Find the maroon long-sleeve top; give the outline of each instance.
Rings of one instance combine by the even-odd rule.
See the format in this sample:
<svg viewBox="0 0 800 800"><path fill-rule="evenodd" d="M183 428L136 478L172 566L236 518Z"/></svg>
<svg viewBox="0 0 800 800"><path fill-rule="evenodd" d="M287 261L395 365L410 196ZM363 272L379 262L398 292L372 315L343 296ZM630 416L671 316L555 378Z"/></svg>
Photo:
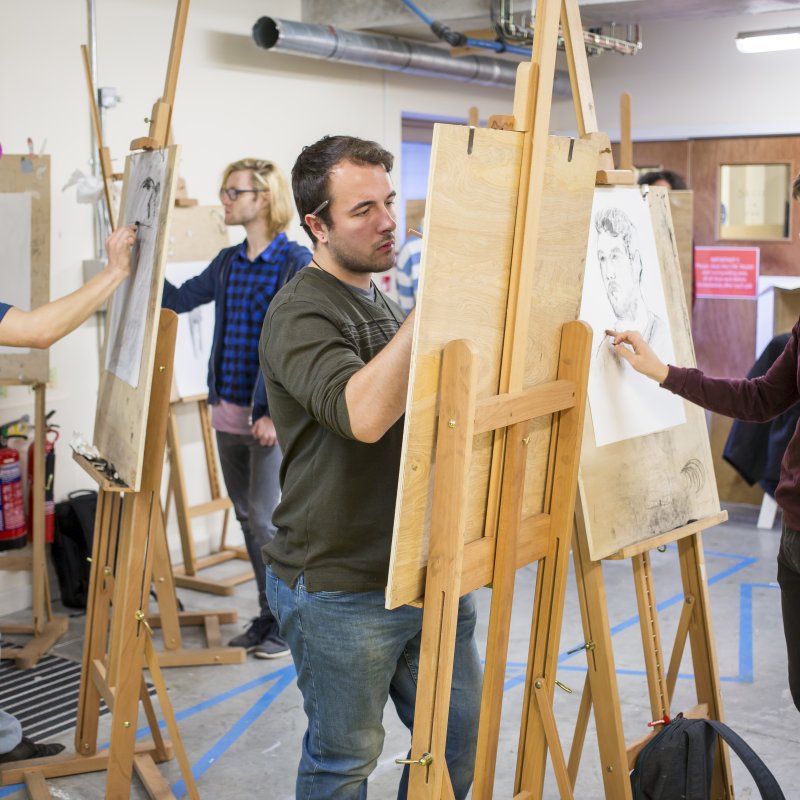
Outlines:
<svg viewBox="0 0 800 800"><path fill-rule="evenodd" d="M732 379L707 377L698 369L670 366L668 376L661 386L686 399L714 412L746 421L763 422L778 416L800 400L800 364L799 357L800 321L798 321L784 350L764 376L751 379ZM786 525L800 531L800 420L798 425L787 447L781 465L780 478L775 495L776 501L783 511Z"/></svg>

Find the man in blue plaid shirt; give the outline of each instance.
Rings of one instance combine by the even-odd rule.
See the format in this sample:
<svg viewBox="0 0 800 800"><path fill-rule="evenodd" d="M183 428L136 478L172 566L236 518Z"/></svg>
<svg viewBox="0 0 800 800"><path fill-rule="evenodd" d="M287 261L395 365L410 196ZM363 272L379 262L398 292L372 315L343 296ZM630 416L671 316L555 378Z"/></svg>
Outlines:
<svg viewBox="0 0 800 800"><path fill-rule="evenodd" d="M165 281L163 306L183 313L208 302L215 301L215 327L208 373L209 400L224 480L242 530L257 580L260 612L244 633L229 641L231 646L242 646L259 658L275 658L289 654L288 647L278 634L277 624L265 597L265 570L260 549L274 538L272 515L280 496L279 473L281 458L259 365L258 346L264 316L276 291L312 260L310 251L287 238L285 233L295 211L287 181L275 164L266 160L246 159L229 164L223 175L220 198L224 208L226 225L243 225L247 237L241 244L222 250L202 273L177 288Z"/></svg>

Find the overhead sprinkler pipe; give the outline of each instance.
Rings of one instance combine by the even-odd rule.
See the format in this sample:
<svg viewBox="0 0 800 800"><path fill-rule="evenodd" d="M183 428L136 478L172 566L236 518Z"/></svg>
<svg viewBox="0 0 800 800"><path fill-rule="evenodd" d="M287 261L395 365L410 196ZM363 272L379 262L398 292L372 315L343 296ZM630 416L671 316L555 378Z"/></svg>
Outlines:
<svg viewBox="0 0 800 800"><path fill-rule="evenodd" d="M482 85L515 88L517 63L482 56L470 55L454 58L446 51L434 46L393 37L340 30L331 26L316 25L262 16L253 27L253 38L257 45L269 50L417 75L463 81ZM559 97L571 97L568 73L559 70L555 75L554 94Z"/></svg>

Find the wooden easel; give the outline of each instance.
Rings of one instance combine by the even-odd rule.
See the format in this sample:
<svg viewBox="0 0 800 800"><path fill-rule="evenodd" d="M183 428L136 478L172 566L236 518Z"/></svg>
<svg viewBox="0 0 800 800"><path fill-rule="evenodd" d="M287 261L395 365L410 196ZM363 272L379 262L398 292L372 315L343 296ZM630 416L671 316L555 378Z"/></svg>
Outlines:
<svg viewBox="0 0 800 800"><path fill-rule="evenodd" d="M11 634L20 634L33 637L20 649L4 649L3 657L15 660L18 669L32 668L44 653L61 637L68 627L68 617L52 615L45 546L45 442L46 433L45 408L46 384L49 374L49 352L45 350L20 350L0 356L0 384L32 386L35 396L34 422L35 426L34 468L32 492L32 545L21 552L0 554L0 571L30 571L32 586L32 624L0 624L0 632ZM31 201L30 308L49 302L50 268L50 156L5 154L0 162L0 181L4 192L29 194Z"/></svg>
<svg viewBox="0 0 800 800"><path fill-rule="evenodd" d="M564 326L557 380L524 391L500 394L476 404L475 385L478 364L470 344L460 340L446 346L442 366L436 472L425 597L419 679L411 754L411 763L410 796L417 798L453 798L453 793L444 759L459 596L474 576L463 573L463 514L473 437L488 430L507 430L500 512L493 573L493 594L473 797L491 797L500 725L500 712L516 569L534 560L540 561L535 604L537 611L531 640L520 758L523 765L546 743L564 796L569 796L564 759L552 710L553 677L558 645L569 546L570 510L573 506L592 335L585 323L575 322ZM540 514L533 525L521 526L526 451L531 420L554 413L551 471L548 475L549 513ZM530 797L538 797L534 785L543 781L543 772L534 768L519 776L517 794L527 789ZM538 744L531 734L537 727L545 739Z"/></svg>
<svg viewBox="0 0 800 800"><path fill-rule="evenodd" d="M255 578L251 568L226 578L218 579L204 578L197 575L201 570L236 559L249 563L249 557L245 548L228 545L226 539L232 501L222 494L208 404L206 397L196 397L172 401L168 433L168 452L170 471L170 479L164 514L168 517L172 497L174 500L183 556L183 565L173 569L177 586L220 595L232 596L236 586ZM207 502L191 506L188 501L175 409L178 404L196 403L203 441L211 499ZM220 511L224 512L220 544L217 550L202 558L196 556L191 522L192 518Z"/></svg>
<svg viewBox="0 0 800 800"><path fill-rule="evenodd" d="M155 655L161 667L212 665L243 663L246 658L245 648L225 646L221 640L220 624L232 624L238 620L238 612L234 609L218 610L204 609L195 611L179 609L178 605L175 580L169 556L164 518L159 504L158 512L152 517L155 527L152 578L158 602L159 613L147 615L147 624L163 629L163 649L156 651ZM183 646L182 627L203 627L206 642L204 646L188 648Z"/></svg>
<svg viewBox="0 0 800 800"><path fill-rule="evenodd" d="M625 744L619 709L619 701L601 561L592 561L589 554L585 529L579 504L573 550L589 668L583 692L569 764L570 778L573 783L576 777L590 712L593 705L606 797L623 799L632 797L628 774L642 748L672 714L671 702L687 637L690 641L698 705L683 710L686 717L723 718L723 708L711 619L709 596L701 534L703 530L726 521L727 512L687 525L641 544L624 548L610 558L631 560L639 614L651 710L650 733L629 746ZM684 602L668 665L661 640L649 551L677 542L684 597ZM712 783L712 798L734 800L731 768L727 748L718 740Z"/></svg>
<svg viewBox="0 0 800 800"><path fill-rule="evenodd" d="M515 573L516 569L537 560L538 569L515 786L516 798L541 798L547 755L549 751L561 797L573 797L553 713L552 703L568 561L582 427L591 336L587 326L574 322L563 325L560 350L554 355L539 342L530 345L543 360L552 355L558 366L557 379L524 390L531 301L534 293L533 276L540 241L551 103L559 22L563 29L581 138L595 143L600 153L596 182L632 182L632 174L614 170L608 137L597 131L579 16L575 0L547 0L538 4L532 63L519 67L513 117L491 117L488 127L519 131L524 134L500 379L500 394L476 403L474 389L476 365L463 343L450 343L445 349L440 383L436 464L427 566L419 682L410 763L410 797L437 800L454 797L444 757L458 600L460 595L490 581L493 587L473 798L492 798ZM467 501L467 476L474 434L495 430L485 537L465 547L463 526ZM555 414L544 428L550 435L542 512L522 519L526 474L526 447L530 439L531 421L548 414ZM564 155L572 160L572 144Z"/></svg>
<svg viewBox="0 0 800 800"><path fill-rule="evenodd" d="M174 798L168 784L154 764L172 758L173 748L162 736L142 673L146 663L158 694L160 705L179 761L189 798L199 797L154 650L146 617L153 558L158 538L159 498L177 317L170 311L161 311L147 424L143 478L139 492L132 492L105 479L90 462L76 455L75 459L100 485L95 527L79 705L74 753L0 765L0 786L25 781L31 799L50 797L45 779L100 770L108 771L106 798L129 798L134 767L151 797ZM107 752L98 755L97 736L101 697L112 712L111 741ZM141 699L153 738L151 742L136 745L138 705Z"/></svg>
<svg viewBox="0 0 800 800"><path fill-rule="evenodd" d="M38 661L68 629L68 616L54 615L52 610L47 568L45 544L45 455L46 422L45 401L46 387L44 383L37 382L32 385L35 396L35 438L32 492L31 496L32 532L32 543L30 552L6 554L0 557L0 570L14 571L29 570L32 576L32 624L0 624L0 632L13 635L20 634L33 637L22 648L5 648L3 658L13 659L17 668L26 669L34 667Z"/></svg>

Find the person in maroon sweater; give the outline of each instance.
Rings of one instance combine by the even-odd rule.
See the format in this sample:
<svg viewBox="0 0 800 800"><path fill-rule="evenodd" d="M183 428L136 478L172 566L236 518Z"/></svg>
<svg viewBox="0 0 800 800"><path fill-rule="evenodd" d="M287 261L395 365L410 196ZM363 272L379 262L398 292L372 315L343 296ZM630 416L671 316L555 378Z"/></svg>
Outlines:
<svg viewBox="0 0 800 800"><path fill-rule="evenodd" d="M665 365L655 354L638 331L606 332L612 339L612 348L637 371L655 380L664 388L711 411L746 421L767 421L784 412L800 400L800 319L795 325L783 352L763 376L751 379L728 379L707 377L700 370ZM788 654L789 686L795 706L800 710L800 421L788 444L781 465L780 478L775 494L776 501L783 511L783 524L778 556L778 582L780 586L783 621ZM793 197L800 201L800 174L793 182Z"/></svg>

